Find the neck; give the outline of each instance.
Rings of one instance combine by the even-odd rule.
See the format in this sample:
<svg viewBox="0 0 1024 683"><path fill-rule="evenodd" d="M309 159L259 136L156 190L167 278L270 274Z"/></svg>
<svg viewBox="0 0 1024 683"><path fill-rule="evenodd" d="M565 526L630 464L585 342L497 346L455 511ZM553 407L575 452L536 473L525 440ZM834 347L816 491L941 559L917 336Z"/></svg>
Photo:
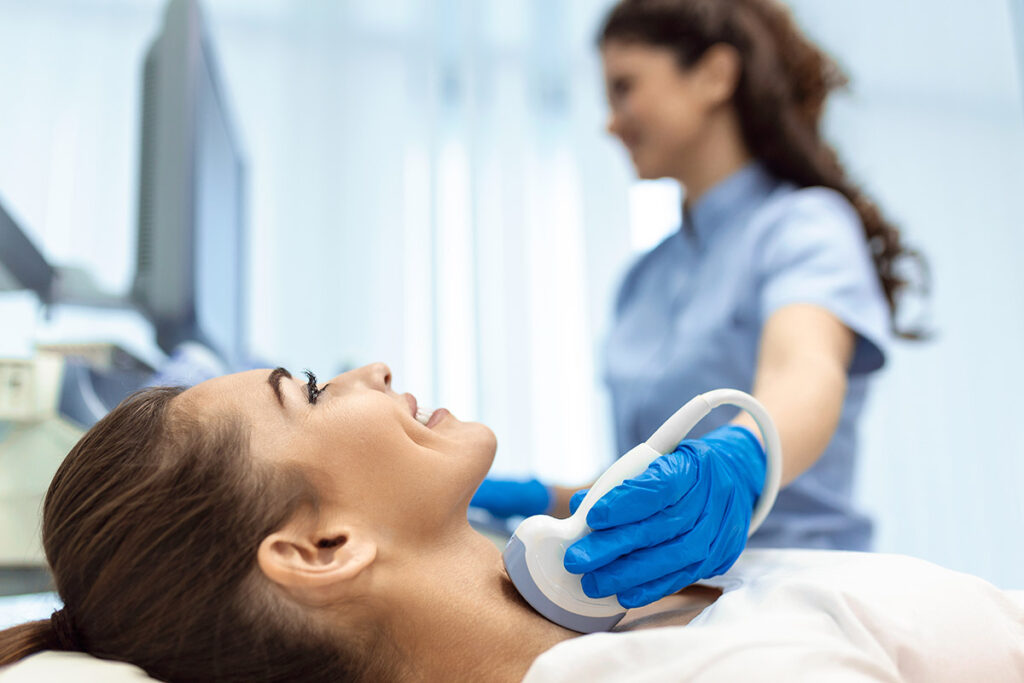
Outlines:
<svg viewBox="0 0 1024 683"><path fill-rule="evenodd" d="M690 208L709 190L750 162L752 157L744 142L738 115L732 105L723 108L710 117L705 130L697 139L692 149L680 156L680 162L673 176L685 189L685 207Z"/></svg>
<svg viewBox="0 0 1024 683"><path fill-rule="evenodd" d="M418 579L415 586L406 586L392 603L398 607L392 620L394 641L401 644L408 671L415 672L413 678L423 680L520 681L535 658L558 643L578 634L550 622L535 612L520 596L506 574L497 547L467 526L450 541L417 557Z"/></svg>

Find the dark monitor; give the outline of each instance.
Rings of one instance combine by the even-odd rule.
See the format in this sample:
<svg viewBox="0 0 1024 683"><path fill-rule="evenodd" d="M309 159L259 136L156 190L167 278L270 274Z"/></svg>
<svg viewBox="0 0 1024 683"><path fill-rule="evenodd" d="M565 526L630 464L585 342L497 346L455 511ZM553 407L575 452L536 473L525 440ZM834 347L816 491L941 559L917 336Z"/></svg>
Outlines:
<svg viewBox="0 0 1024 683"><path fill-rule="evenodd" d="M171 0L167 6L162 26L147 54L144 73L137 237L137 267L131 295L134 302L155 327L158 346L169 353L183 341L199 341L217 352L231 366L246 356L246 261L245 170L238 140L229 113L215 57L197 0Z"/></svg>

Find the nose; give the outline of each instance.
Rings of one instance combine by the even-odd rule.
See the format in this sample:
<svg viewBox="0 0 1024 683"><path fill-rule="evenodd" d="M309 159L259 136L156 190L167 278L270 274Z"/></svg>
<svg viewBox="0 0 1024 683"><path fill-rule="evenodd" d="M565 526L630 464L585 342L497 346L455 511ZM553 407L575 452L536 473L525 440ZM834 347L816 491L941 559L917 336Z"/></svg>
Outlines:
<svg viewBox="0 0 1024 683"><path fill-rule="evenodd" d="M362 368L366 373L367 377L366 382L373 388L383 391L389 390L391 386L392 372L388 365L382 362L376 362Z"/></svg>
<svg viewBox="0 0 1024 683"><path fill-rule="evenodd" d="M608 116L605 127L607 132L617 138L621 139L621 123L620 118L613 110Z"/></svg>
<svg viewBox="0 0 1024 683"><path fill-rule="evenodd" d="M372 389L384 392L390 392L392 373L390 367L382 362L377 362L345 372L332 379L330 383L338 386L359 384L363 384Z"/></svg>

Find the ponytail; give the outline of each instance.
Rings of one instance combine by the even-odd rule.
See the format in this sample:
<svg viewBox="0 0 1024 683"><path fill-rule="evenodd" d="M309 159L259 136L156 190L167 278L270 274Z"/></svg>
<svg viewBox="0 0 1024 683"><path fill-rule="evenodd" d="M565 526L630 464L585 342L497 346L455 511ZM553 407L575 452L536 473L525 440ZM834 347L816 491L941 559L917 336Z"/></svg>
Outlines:
<svg viewBox="0 0 1024 683"><path fill-rule="evenodd" d="M50 620L39 620L25 623L0 631L0 667L13 664L28 656L41 651L51 649L60 649L54 628Z"/></svg>

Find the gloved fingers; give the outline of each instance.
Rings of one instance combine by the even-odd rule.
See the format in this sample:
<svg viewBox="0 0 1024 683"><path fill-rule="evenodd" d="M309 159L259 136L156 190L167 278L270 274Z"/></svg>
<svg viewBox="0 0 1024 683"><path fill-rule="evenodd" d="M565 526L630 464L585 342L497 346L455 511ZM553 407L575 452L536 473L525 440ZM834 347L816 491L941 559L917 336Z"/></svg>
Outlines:
<svg viewBox="0 0 1024 683"><path fill-rule="evenodd" d="M734 490L730 494L721 513L720 531L718 535L718 539L746 539L752 513L753 504L749 497Z"/></svg>
<svg viewBox="0 0 1024 683"><path fill-rule="evenodd" d="M746 546L750 515L744 514L737 507L750 505L745 496L735 496L730 502L729 506L725 512L719 533L713 542L709 553L707 573L702 574L699 578L706 578L724 573L733 565Z"/></svg>
<svg viewBox="0 0 1024 683"><path fill-rule="evenodd" d="M581 574L589 572L606 565L620 557L636 549L638 539L633 536L634 526L630 525L609 530L592 532L572 545L567 549L563 560L563 564L566 570L571 573Z"/></svg>
<svg viewBox="0 0 1024 683"><path fill-rule="evenodd" d="M568 548L564 560L565 568L572 573L584 573L591 572L630 552L660 544L693 530L704 510L706 502L706 492L700 486L678 502L641 521L608 529L593 531Z"/></svg>
<svg viewBox="0 0 1024 683"><path fill-rule="evenodd" d="M736 454L744 451L749 457L742 459L743 466L733 458L729 459L730 464L751 490L755 498L763 488L766 476L767 460L762 444L752 431L744 427L736 425L728 425L719 428L704 436L702 440L720 451Z"/></svg>
<svg viewBox="0 0 1024 683"><path fill-rule="evenodd" d="M726 572L736 561L746 546L746 539L745 535L732 534L726 533L715 539L698 579L713 577Z"/></svg>
<svg viewBox="0 0 1024 683"><path fill-rule="evenodd" d="M596 502L587 515L587 524L593 529L605 529L645 519L660 510L677 502L695 486L701 475L701 463L693 454L692 448L687 447L684 442L675 452L656 458L647 469L635 478L625 480L622 484L612 489Z"/></svg>
<svg viewBox="0 0 1024 683"><path fill-rule="evenodd" d="M591 597L602 597L623 592L675 572L682 567L703 563L707 557L713 534L709 532L699 523L692 531L659 545L634 551L584 575L581 581L584 592Z"/></svg>
<svg viewBox="0 0 1024 683"><path fill-rule="evenodd" d="M702 563L697 562L678 571L621 592L616 596L620 604L626 608L632 608L644 606L679 591L697 581Z"/></svg>
<svg viewBox="0 0 1024 683"><path fill-rule="evenodd" d="M589 489L583 489L573 494L569 503L570 514L574 514L586 495L589 491Z"/></svg>
<svg viewBox="0 0 1024 683"><path fill-rule="evenodd" d="M730 551L717 556L718 564L708 569L698 577L698 579L709 578L723 574L729 570L736 562L744 549L745 545L732 546L734 548Z"/></svg>

